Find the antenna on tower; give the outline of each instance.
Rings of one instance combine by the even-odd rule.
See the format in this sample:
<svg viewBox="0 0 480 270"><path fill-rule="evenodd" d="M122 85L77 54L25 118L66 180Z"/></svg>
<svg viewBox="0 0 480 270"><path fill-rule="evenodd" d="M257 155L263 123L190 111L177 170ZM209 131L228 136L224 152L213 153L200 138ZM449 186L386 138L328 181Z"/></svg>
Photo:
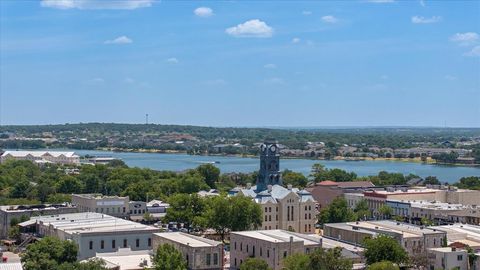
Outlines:
<svg viewBox="0 0 480 270"><path fill-rule="evenodd" d="M145 116L146 118L146 123L148 126L148 116L149 118L148 112Z"/></svg>

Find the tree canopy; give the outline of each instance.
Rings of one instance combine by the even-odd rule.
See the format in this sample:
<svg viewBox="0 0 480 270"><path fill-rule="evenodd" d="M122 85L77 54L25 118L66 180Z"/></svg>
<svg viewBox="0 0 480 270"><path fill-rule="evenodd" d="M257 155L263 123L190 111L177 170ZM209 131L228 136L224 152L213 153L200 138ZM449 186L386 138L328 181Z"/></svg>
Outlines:
<svg viewBox="0 0 480 270"><path fill-rule="evenodd" d="M393 238L389 236L384 235L380 235L374 238L367 238L364 240L365 254L366 262L370 265L379 262L385 261L389 261L398 264L402 263L407 261L408 257L407 253L399 243Z"/></svg>
<svg viewBox="0 0 480 270"><path fill-rule="evenodd" d="M168 244L164 244L159 246L153 258L154 270L187 270L187 261L183 257L182 253L176 249L173 245Z"/></svg>
<svg viewBox="0 0 480 270"><path fill-rule="evenodd" d="M355 221L357 218L353 210L349 208L346 200L342 197L336 197L331 203L331 204L322 209L318 215L319 223L323 224L328 223L346 222L351 221Z"/></svg>
<svg viewBox="0 0 480 270"><path fill-rule="evenodd" d="M260 258L247 258L240 266L240 270L271 270L266 261Z"/></svg>

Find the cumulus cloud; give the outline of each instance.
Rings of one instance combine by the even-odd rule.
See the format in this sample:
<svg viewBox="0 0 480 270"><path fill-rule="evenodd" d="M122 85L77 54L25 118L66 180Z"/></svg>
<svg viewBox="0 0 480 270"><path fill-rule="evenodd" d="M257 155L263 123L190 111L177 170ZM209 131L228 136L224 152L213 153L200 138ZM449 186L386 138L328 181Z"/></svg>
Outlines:
<svg viewBox="0 0 480 270"><path fill-rule="evenodd" d="M415 24L427 24L440 22L442 18L439 16L435 16L428 18L421 16L414 16L411 18L411 22Z"/></svg>
<svg viewBox="0 0 480 270"><path fill-rule="evenodd" d="M292 39L292 43L298 43L302 40L301 39L296 37Z"/></svg>
<svg viewBox="0 0 480 270"><path fill-rule="evenodd" d="M334 23L338 22L338 19L332 15L327 15L325 16L324 16L321 18L323 22L330 23Z"/></svg>
<svg viewBox="0 0 480 270"><path fill-rule="evenodd" d="M480 57L480 45L476 45L478 46L473 47L469 52L465 53L465 56L478 57Z"/></svg>
<svg viewBox="0 0 480 270"><path fill-rule="evenodd" d="M116 38L111 40L107 40L103 43L108 44L129 44L133 42L132 39L131 39L126 36L120 36Z"/></svg>
<svg viewBox="0 0 480 270"><path fill-rule="evenodd" d="M194 10L194 13L196 16L205 18L209 17L213 15L213 10L211 8L207 7L199 7Z"/></svg>
<svg viewBox="0 0 480 270"><path fill-rule="evenodd" d="M450 39L450 40L459 44L463 46L467 46L475 43L479 40L480 36L475 32L468 32L464 33L457 33L453 35Z"/></svg>
<svg viewBox="0 0 480 270"><path fill-rule="evenodd" d="M59 9L120 9L131 10L139 8L149 7L153 4L155 0L124 0L120 1L116 0L41 0L40 5L44 7Z"/></svg>
<svg viewBox="0 0 480 270"><path fill-rule="evenodd" d="M169 58L166 60L168 63L176 64L180 62L179 61L177 58L173 57Z"/></svg>
<svg viewBox="0 0 480 270"><path fill-rule="evenodd" d="M236 26L231 27L226 29L225 32L230 35L236 37L270 37L273 35L274 29L266 24L266 23L258 19L252 19Z"/></svg>
<svg viewBox="0 0 480 270"><path fill-rule="evenodd" d="M270 64L266 64L265 63L264 68L271 69L275 69L277 66L275 64L269 63Z"/></svg>

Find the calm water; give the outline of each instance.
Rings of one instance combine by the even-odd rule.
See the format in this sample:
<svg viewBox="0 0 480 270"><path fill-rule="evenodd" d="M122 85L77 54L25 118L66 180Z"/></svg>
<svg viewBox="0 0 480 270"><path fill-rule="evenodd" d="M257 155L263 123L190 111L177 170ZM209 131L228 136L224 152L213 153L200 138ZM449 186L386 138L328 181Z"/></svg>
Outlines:
<svg viewBox="0 0 480 270"><path fill-rule="evenodd" d="M320 163L324 165L328 168L339 168L348 171L352 171L360 176L375 175L380 171L396 172L404 174L412 173L423 177L430 176L437 176L441 181L454 182L460 178L466 176L480 176L480 168L470 167L445 166L389 161L331 161L300 159L281 159L280 165L282 170L288 169L308 175L313 164ZM157 170L164 170L181 171L187 169L194 168L201 164L216 161L220 161L215 166L219 167L222 172L251 172L257 170L259 166L258 158L225 157L217 156L193 156L185 154L134 153L128 153L101 151L80 150L74 151L81 155L104 156L111 156L122 159L128 166L135 167L149 168Z"/></svg>

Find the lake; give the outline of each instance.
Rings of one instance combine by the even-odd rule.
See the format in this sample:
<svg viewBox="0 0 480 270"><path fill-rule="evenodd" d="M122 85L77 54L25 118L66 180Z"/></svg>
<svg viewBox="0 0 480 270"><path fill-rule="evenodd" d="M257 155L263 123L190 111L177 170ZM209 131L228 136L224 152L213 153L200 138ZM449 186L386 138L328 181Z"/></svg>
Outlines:
<svg viewBox="0 0 480 270"><path fill-rule="evenodd" d="M324 164L326 168L337 168L355 172L358 176L376 175L380 170L405 174L413 173L422 177L431 176L435 176L443 182L456 182L459 178L467 176L480 176L480 168L476 167L447 166L393 161L353 161L331 160L289 159L281 159L280 164L281 169L287 169L309 175L312 164L319 163ZM258 158L246 158L231 156L196 156L185 154L138 153L101 151L89 150L74 150L77 154L81 155L104 156L110 156L121 159L129 166L134 167L149 168L157 170L163 170L182 171L188 169L194 168L202 164L217 161L221 163L215 164L222 172L250 172L258 170L259 164Z"/></svg>

